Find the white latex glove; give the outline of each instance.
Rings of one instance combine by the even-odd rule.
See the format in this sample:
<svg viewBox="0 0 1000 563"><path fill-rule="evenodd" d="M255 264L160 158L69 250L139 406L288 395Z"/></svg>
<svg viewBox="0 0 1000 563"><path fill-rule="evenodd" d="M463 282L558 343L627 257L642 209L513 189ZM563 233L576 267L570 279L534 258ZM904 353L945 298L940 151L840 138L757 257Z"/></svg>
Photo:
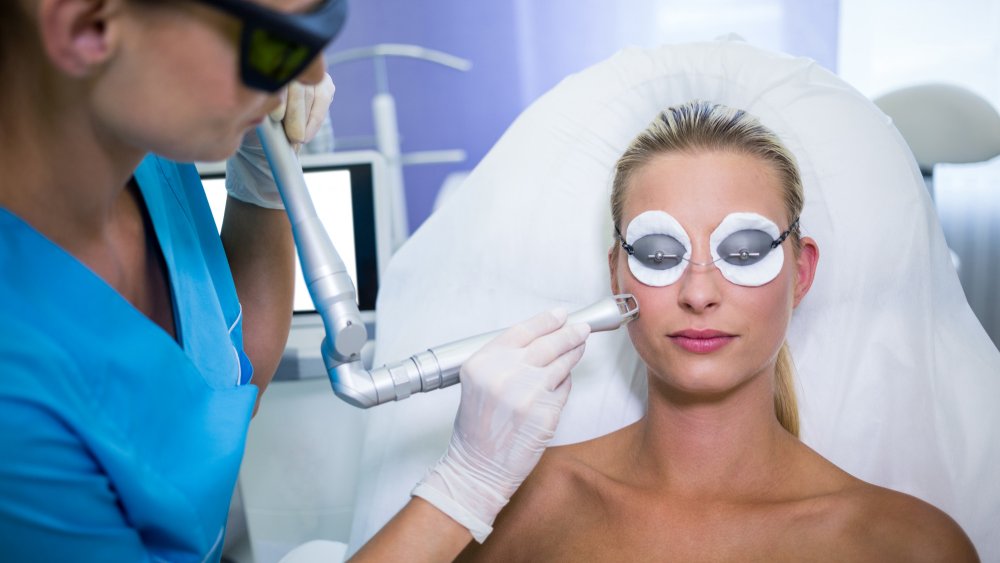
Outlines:
<svg viewBox="0 0 1000 563"><path fill-rule="evenodd" d="M245 202L272 209L284 209L260 141L255 129L248 132L236 153L227 160L226 187L230 196ZM294 81L289 84L282 96L282 105L271 114L272 119L281 120L286 136L295 150L314 137L328 116L328 112L335 90L331 77L327 73L317 85L304 85Z"/></svg>
<svg viewBox="0 0 1000 563"><path fill-rule="evenodd" d="M412 495L421 497L467 528L478 542L483 542L490 532L495 517L535 466L553 435L571 387L570 370L582 357L585 341L591 330L587 324L565 325L566 313L563 309L541 314L510 328L473 355L463 366L460 373L461 399L449 447L445 455L413 491Z"/></svg>

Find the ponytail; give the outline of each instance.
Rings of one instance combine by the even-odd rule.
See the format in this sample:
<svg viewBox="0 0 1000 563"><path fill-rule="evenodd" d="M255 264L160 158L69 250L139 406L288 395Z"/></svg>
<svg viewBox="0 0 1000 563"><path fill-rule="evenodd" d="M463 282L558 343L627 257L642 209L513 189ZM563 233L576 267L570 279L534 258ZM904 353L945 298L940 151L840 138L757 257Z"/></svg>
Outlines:
<svg viewBox="0 0 1000 563"><path fill-rule="evenodd" d="M786 342L781 345L777 358L775 370L775 381L774 402L775 412L780 423L789 433L799 438L799 417L794 386L794 368L791 356Z"/></svg>

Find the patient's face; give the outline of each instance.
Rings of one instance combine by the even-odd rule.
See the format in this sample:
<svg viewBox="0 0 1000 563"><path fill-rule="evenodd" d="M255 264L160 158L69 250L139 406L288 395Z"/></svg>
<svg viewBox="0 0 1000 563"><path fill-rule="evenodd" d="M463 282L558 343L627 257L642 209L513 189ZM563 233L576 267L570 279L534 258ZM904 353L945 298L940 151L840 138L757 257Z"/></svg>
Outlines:
<svg viewBox="0 0 1000 563"><path fill-rule="evenodd" d="M653 376L652 382L688 394L720 394L760 374L772 375L774 362L785 335L794 303L796 259L789 241L771 252L785 252L784 263L776 278L758 287L739 286L727 281L716 266L704 264L712 261L708 238L727 215L736 212L753 212L769 219L783 230L789 226L777 174L764 162L749 156L725 152L701 152L696 154L668 153L653 159L636 173L627 192L621 225L623 229L643 211L662 210L676 218L691 239L691 260L702 264L689 264L677 282L664 287L651 287L638 281L628 267L626 252L619 252L612 264L612 282L617 292L634 293L640 305L640 317L629 325L630 338Z"/></svg>

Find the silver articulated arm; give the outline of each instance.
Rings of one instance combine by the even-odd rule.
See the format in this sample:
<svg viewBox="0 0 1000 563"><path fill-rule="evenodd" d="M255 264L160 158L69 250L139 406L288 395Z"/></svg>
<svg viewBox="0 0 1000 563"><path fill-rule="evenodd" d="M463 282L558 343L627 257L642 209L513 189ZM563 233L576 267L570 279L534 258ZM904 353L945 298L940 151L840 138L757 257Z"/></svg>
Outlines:
<svg viewBox="0 0 1000 563"><path fill-rule="evenodd" d="M434 347L404 360L366 371L356 363L333 366L328 362L327 366L336 393L344 400L356 406L365 408L390 401L404 399L417 392L425 392L459 383L460 368L470 356L504 330L499 330ZM567 323L587 323L593 332L615 330L638 315L638 304L632 295L625 294L606 298L569 315ZM357 387L359 383L364 386L364 393Z"/></svg>
<svg viewBox="0 0 1000 563"><path fill-rule="evenodd" d="M307 287L324 324L326 335L322 345L324 362L335 393L343 400L357 407L366 408L391 401L405 399L412 394L450 386L458 382L460 368L467 359L502 330L476 336L432 348L404 360L369 370L361 362L360 351L367 337L356 301L355 289L337 252L321 224L305 185L300 165L294 152L288 144L281 124L266 118L257 129L290 220ZM633 296L625 294L606 298L569 315L567 323L587 323L593 332L615 330L638 315L638 304Z"/></svg>
<svg viewBox="0 0 1000 563"><path fill-rule="evenodd" d="M272 170L277 186L290 221L306 284L311 297L323 321L326 335L323 346L324 358L329 354L338 362L360 361L360 352L367 339L367 332L358 308L355 288L343 262L322 225L308 192L297 156L288 143L282 125L268 117L256 129Z"/></svg>

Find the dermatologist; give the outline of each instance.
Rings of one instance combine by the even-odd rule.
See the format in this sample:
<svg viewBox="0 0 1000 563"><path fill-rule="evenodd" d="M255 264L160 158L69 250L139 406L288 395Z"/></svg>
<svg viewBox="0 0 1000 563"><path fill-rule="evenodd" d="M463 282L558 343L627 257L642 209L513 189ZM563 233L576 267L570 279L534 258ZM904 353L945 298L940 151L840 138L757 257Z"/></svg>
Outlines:
<svg viewBox="0 0 1000 563"><path fill-rule="evenodd" d="M264 166L252 128L273 113L283 117L285 132L293 144L307 141L326 114L334 90L320 54L344 20L342 0L5 0L0 3L0 305L0 555L8 561L218 561L221 555L227 514L252 413L278 363L289 329L292 306L294 247L286 215L266 202L274 190L253 179ZM416 487L410 503L354 557L358 560L450 561L471 539L484 540L496 515L534 466L554 430L570 387L569 371L579 359L589 330L554 310L514 326L471 358L461 371L462 397L449 449ZM220 239L194 166L183 162L229 158L230 192Z"/></svg>

